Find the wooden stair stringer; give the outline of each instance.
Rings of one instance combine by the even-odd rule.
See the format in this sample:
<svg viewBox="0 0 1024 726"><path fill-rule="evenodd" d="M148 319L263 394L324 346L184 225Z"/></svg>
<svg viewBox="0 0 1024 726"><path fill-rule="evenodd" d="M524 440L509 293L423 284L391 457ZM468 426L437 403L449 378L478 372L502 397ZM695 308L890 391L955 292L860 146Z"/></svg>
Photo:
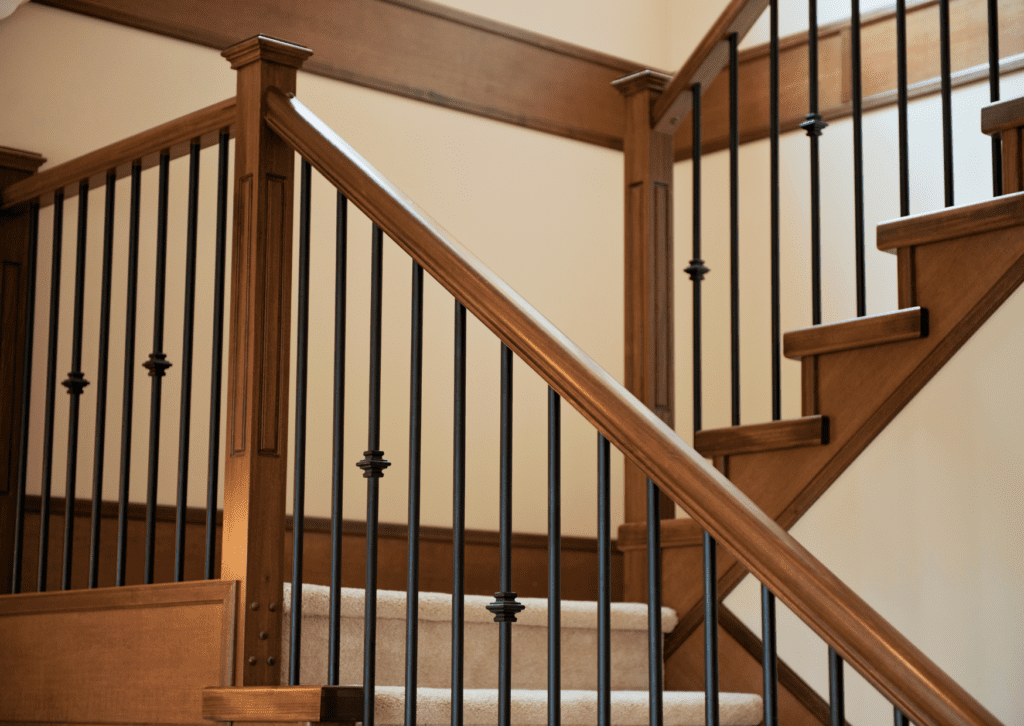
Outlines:
<svg viewBox="0 0 1024 726"><path fill-rule="evenodd" d="M786 530L798 520L881 431L1024 280L1024 218L1019 225L915 247L917 303L929 310L930 337L868 348L817 355L817 395L822 413L830 418L830 442L823 446L731 456L726 460L727 476ZM663 602L680 612L680 623L665 642L667 659L703 621L701 548L690 546L663 550ZM747 572L723 548L719 548L719 598L725 598ZM638 599L627 591L626 600Z"/></svg>

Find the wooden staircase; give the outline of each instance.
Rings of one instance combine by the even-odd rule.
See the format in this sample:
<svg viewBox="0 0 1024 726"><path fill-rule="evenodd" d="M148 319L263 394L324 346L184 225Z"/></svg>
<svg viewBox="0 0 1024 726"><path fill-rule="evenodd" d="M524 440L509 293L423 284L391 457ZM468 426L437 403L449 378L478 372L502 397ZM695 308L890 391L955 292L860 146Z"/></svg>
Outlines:
<svg viewBox="0 0 1024 726"><path fill-rule="evenodd" d="M1017 99L988 106L983 112L983 132L1003 135L1004 195L994 199L883 223L877 229L877 248L897 255L899 311L792 331L784 336L784 354L802 365L802 418L698 432L694 446L783 528L790 529L866 447L1023 281L1024 273L1024 157L1019 139L1024 131L1024 101ZM703 601L701 529L692 519L684 518L662 522L663 602L680 612L680 624L665 642L667 688L703 688ZM760 640L722 605L720 628L721 686L726 689L756 691L761 681ZM780 662L780 684L790 693L780 701L780 718L787 723L828 723L827 704ZM646 525L624 524L618 538L629 570L645 574ZM719 554L718 595L725 598L747 573L733 557ZM626 578L625 600L644 600L643 578Z"/></svg>

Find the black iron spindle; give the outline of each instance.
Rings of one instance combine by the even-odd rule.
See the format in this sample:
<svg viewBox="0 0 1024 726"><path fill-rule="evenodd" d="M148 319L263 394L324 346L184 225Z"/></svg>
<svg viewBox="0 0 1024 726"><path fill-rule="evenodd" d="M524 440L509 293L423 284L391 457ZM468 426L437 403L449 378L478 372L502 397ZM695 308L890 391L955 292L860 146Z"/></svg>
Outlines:
<svg viewBox="0 0 1024 726"><path fill-rule="evenodd" d="M372 230L372 256L370 322L370 373L368 429L368 448L364 453L364 459L357 463L368 481L367 514L365 606L364 613L364 699L363 726L374 726L374 692L375 682L378 508L379 480L390 463L383 458L384 453L380 448L381 336L383 243L383 232L374 222Z"/></svg>
<svg viewBox="0 0 1024 726"><path fill-rule="evenodd" d="M944 177L944 195L946 208L954 205L954 199L953 141L952 136L951 65L950 22L949 0L939 0L940 46L940 69L942 114Z"/></svg>
<svg viewBox="0 0 1024 726"><path fill-rule="evenodd" d="M598 593L597 616L598 633L597 694L597 718L598 726L611 726L611 679L610 608L610 450L609 441L599 432L598 437L598 511L597 534L598 564Z"/></svg>
<svg viewBox="0 0 1024 726"><path fill-rule="evenodd" d="M410 357L410 415L408 519L409 527L408 551L406 661L405 684L407 696L405 700L405 726L416 726L416 705L418 650L419 554L422 397L423 300L423 268L414 260L412 264L412 295Z"/></svg>
<svg viewBox="0 0 1024 726"><path fill-rule="evenodd" d="M24 542L24 521L28 458L28 441L31 406L31 388L33 361L37 263L39 214L39 201L35 200L30 203L30 216L25 325L25 346L23 352L23 361L17 483L11 593L16 594L21 592Z"/></svg>
<svg viewBox="0 0 1024 726"><path fill-rule="evenodd" d="M809 96L809 111L800 127L805 129L810 141L811 223L812 308L812 322L815 326L821 323L821 273L820 250L820 199L819 176L819 139L828 124L823 121L819 110L817 0L809 0L808 78Z"/></svg>
<svg viewBox="0 0 1024 726"><path fill-rule="evenodd" d="M1000 83L998 21L998 5L997 0L988 0L987 5L989 79L990 91L990 102L996 102L1000 100ZM994 134L991 138L992 156L993 196L1002 196L1002 162L1001 139L1000 134Z"/></svg>
<svg viewBox="0 0 1024 726"><path fill-rule="evenodd" d="M898 707L894 707L894 726L910 726L910 721L902 712Z"/></svg>
<svg viewBox="0 0 1024 726"><path fill-rule="evenodd" d="M861 28L860 15L860 0L851 0L852 7L851 20L851 45L853 133L854 175L855 238L855 254L857 309L857 317L866 316L865 238L863 169L862 96Z"/></svg>
<svg viewBox="0 0 1024 726"><path fill-rule="evenodd" d="M770 7L770 185L771 210L770 215L771 288L772 359L772 398L773 420L779 420L781 416L781 337L779 275L780 269L780 208L779 165L779 87L778 0L771 0Z"/></svg>
<svg viewBox="0 0 1024 726"><path fill-rule="evenodd" d="M830 719L831 726L846 726L843 662L835 650L829 647L828 652L829 669Z"/></svg>
<svg viewBox="0 0 1024 726"><path fill-rule="evenodd" d="M466 409L467 309L456 299L455 305L454 340L454 384L453 465L453 571L451 685L452 691L451 726L463 726L464 644L465 538L466 450Z"/></svg>
<svg viewBox="0 0 1024 726"><path fill-rule="evenodd" d="M119 500L116 586L125 586L127 563L127 514L129 496L133 411L135 347L141 189L141 164L137 159L132 166L131 184L126 312L123 380L121 452L119 479Z"/></svg>
<svg viewBox="0 0 1024 726"><path fill-rule="evenodd" d="M663 726L663 642L661 608L661 552L660 515L660 491L651 479L647 477L647 570L648 592L648 640L649 662L649 726ZM717 724L717 698L714 698L714 720L707 720L707 724ZM710 719L711 711L706 713Z"/></svg>
<svg viewBox="0 0 1024 726"><path fill-rule="evenodd" d="M766 586L762 584L761 591L762 610L763 676L763 726L778 726L778 699L777 688L778 684L777 665L775 597Z"/></svg>
<svg viewBox="0 0 1024 726"><path fill-rule="evenodd" d="M94 458L92 512L90 539L90 556L88 588L98 587L101 506L105 456L105 444L110 311L112 278L112 269L116 174L114 170L109 170L106 179L106 185L100 316L97 364L97 374Z"/></svg>
<svg viewBox="0 0 1024 726"><path fill-rule="evenodd" d="M548 529L549 533L548 574L548 726L560 726L561 720L561 573L561 398L553 389L548 388Z"/></svg>
<svg viewBox="0 0 1024 726"><path fill-rule="evenodd" d="M692 118L693 122L692 145L693 202L692 219L692 242L693 258L686 270L693 284L693 329L693 405L695 430L700 428L702 405L701 385L702 381L701 356L702 341L701 334L701 283L708 270L701 257L701 86L699 83L692 86Z"/></svg>
<svg viewBox="0 0 1024 726"><path fill-rule="evenodd" d="M730 277L731 346L732 425L736 426L740 424L740 364L739 291L739 174L738 67L738 34L732 33L729 37L729 49L730 83L729 87L730 119Z"/></svg>
<svg viewBox="0 0 1024 726"><path fill-rule="evenodd" d="M900 216L910 215L909 170L908 93L906 19L906 0L896 0L897 66L897 75L899 142Z"/></svg>
<svg viewBox="0 0 1024 726"><path fill-rule="evenodd" d="M183 341L182 348L177 491L174 582L184 581L185 542L186 532L186 511L188 495L188 473L190 449L192 366L194 331L197 231L198 221L199 167L201 145L194 139L190 147L190 155L186 244L186 259L183 322Z"/></svg>
<svg viewBox="0 0 1024 726"><path fill-rule="evenodd" d="M289 685L299 685L301 660L304 517L308 351L311 188L311 166L306 159L302 159L300 167L300 183L297 318L295 430L293 522L293 543L291 605L291 629L289 675Z"/></svg>
<svg viewBox="0 0 1024 726"><path fill-rule="evenodd" d="M64 190L56 190L54 195L53 232L47 364L41 491L39 554L37 588L40 593L47 590L48 555L53 444L57 354L59 320L60 284L62 251Z"/></svg>
<svg viewBox="0 0 1024 726"><path fill-rule="evenodd" d="M69 590L71 585L74 526L74 515L76 496L80 407L80 397L85 387L89 385L82 371L82 338L84 314L84 299L89 183L84 179L79 185L77 242L73 317L72 358L71 370L62 384L69 392L68 447L66 471L64 546L61 590Z"/></svg>
<svg viewBox="0 0 1024 726"><path fill-rule="evenodd" d="M345 402L346 307L347 299L347 199L339 190L337 194L336 213L335 323L334 388L333 416L332 524L329 635L328 685L339 685L340 661L339 647L342 547L344 414Z"/></svg>
<svg viewBox="0 0 1024 726"><path fill-rule="evenodd" d="M706 530L703 535L704 613L705 657L705 722L707 726L717 726L719 722L719 684L718 629L717 564L717 543Z"/></svg>
<svg viewBox="0 0 1024 726"><path fill-rule="evenodd" d="M223 330L226 260L228 163L230 133L227 129L220 132L218 155L218 179L215 266L214 271L213 314L213 331L212 338L209 434L205 558L204 579L215 579L217 502L218 498L223 342Z"/></svg>
<svg viewBox="0 0 1024 726"><path fill-rule="evenodd" d="M160 423L162 395L162 379L167 368L172 366L167 360L163 348L166 277L167 227L169 180L169 154L165 152L160 155L156 252L153 340L153 349L143 366L148 370L152 381L151 390L149 450L147 494L144 584L152 584L154 576L156 507L159 467Z"/></svg>
<svg viewBox="0 0 1024 726"><path fill-rule="evenodd" d="M511 574L512 560L511 544L512 538L512 457L513 433L513 353L503 342L501 348L500 439L499 469L500 491L500 522L499 526L500 572L500 591L495 593L495 601L486 607L494 616L494 621L499 623L499 673L498 696L498 726L511 726L511 714L512 623L517 621L516 615L526 607L515 600L517 593L511 590L512 582Z"/></svg>

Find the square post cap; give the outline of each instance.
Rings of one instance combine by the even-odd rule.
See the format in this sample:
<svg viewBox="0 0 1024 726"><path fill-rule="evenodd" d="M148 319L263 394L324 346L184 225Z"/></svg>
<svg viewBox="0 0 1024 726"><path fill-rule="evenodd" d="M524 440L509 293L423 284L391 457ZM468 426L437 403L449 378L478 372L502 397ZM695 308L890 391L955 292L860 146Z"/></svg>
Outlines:
<svg viewBox="0 0 1024 726"><path fill-rule="evenodd" d="M611 85L617 89L623 96L628 97L643 91L651 91L660 94L667 86L673 77L666 74L648 69L644 69L612 81Z"/></svg>
<svg viewBox="0 0 1024 726"><path fill-rule="evenodd" d="M242 41L224 50L221 55L230 61L232 69L238 69L257 61L265 61L297 69L301 68L305 60L313 54L312 50L300 45L263 35L258 35Z"/></svg>

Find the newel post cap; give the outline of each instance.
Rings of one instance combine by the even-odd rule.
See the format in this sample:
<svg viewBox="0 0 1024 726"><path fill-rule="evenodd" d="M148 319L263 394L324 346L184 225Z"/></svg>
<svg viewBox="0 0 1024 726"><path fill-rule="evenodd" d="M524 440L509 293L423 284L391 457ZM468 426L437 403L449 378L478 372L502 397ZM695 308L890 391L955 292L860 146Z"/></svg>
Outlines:
<svg viewBox="0 0 1024 726"><path fill-rule="evenodd" d="M7 169L31 173L36 172L40 166L46 162L46 158L35 152L25 151L4 146L0 146L0 169Z"/></svg>
<svg viewBox="0 0 1024 726"><path fill-rule="evenodd" d="M615 80L611 85L617 89L623 96L628 97L643 91L662 92L671 80L671 76L654 70L644 69Z"/></svg>
<svg viewBox="0 0 1024 726"><path fill-rule="evenodd" d="M231 68L236 70L257 61L266 61L297 69L313 54L312 50L303 46L264 35L258 35L242 41L224 50L221 55L231 63Z"/></svg>

